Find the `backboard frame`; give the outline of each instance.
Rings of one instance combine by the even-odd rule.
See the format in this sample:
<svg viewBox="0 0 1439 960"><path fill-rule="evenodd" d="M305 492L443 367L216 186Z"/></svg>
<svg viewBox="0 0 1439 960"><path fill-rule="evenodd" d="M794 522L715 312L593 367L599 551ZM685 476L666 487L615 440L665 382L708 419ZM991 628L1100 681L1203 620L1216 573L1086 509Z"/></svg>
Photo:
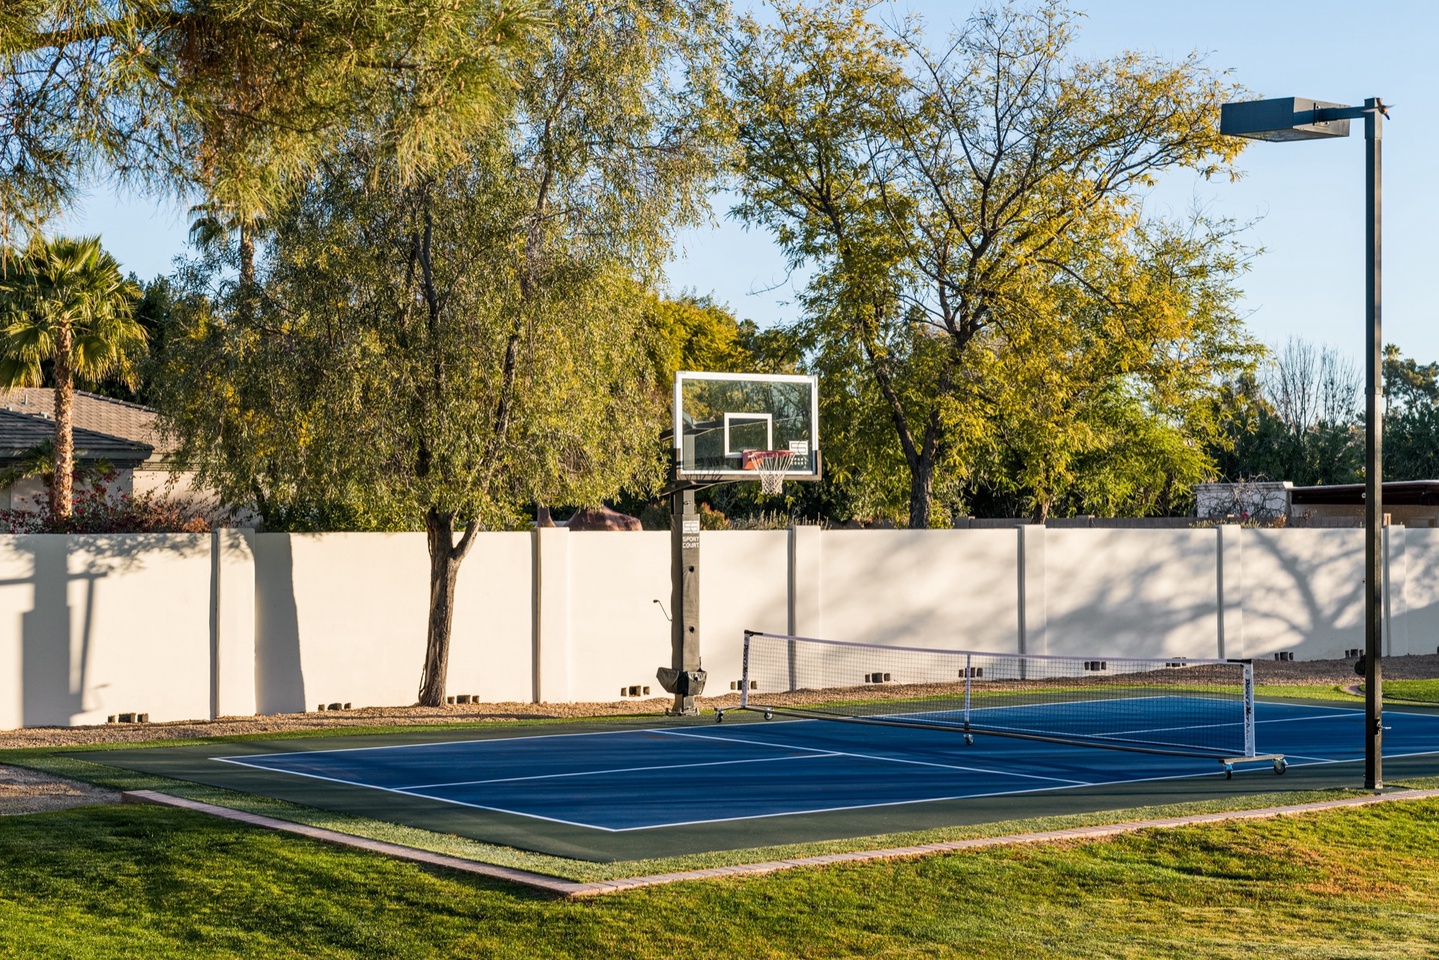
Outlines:
<svg viewBox="0 0 1439 960"><path fill-rule="evenodd" d="M786 470L784 481L817 481L823 478L819 422L819 377L812 375L691 371L680 371L675 374L672 434L673 456L673 480L690 484L709 484L760 479L755 469L744 469L741 464L744 451L750 449L774 449L776 445L775 411L768 409L715 411L716 420L708 421L711 430L722 431L724 456L733 461L733 466L720 468L708 466L702 469L685 465L685 389L687 384L708 381L732 381L759 385L770 384L808 388L808 435L805 441L789 441L781 445L804 455L803 468ZM762 423L764 427L763 443L746 444L735 438L735 427Z"/></svg>

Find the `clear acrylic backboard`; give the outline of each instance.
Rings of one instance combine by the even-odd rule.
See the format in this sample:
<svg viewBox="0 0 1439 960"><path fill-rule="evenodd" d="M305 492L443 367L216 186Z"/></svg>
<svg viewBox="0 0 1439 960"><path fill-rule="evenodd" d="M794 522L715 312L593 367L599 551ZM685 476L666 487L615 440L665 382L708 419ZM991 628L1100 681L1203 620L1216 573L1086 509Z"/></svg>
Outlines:
<svg viewBox="0 0 1439 960"><path fill-rule="evenodd" d="M697 480L758 480L757 467L762 452L783 451L791 455L783 476L787 480L818 480L821 474L817 377L804 375L719 373L683 371L676 374L674 393L674 447L677 479Z"/></svg>

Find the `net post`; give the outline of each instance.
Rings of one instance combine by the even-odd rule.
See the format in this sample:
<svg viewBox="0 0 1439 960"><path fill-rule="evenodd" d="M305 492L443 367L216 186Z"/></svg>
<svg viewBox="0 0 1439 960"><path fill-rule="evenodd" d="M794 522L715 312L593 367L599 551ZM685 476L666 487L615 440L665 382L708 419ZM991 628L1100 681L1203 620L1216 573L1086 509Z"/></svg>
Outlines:
<svg viewBox="0 0 1439 960"><path fill-rule="evenodd" d="M964 682L964 703L963 714L964 728L968 730L970 722L972 678L972 655L966 653L965 657Z"/></svg>
<svg viewBox="0 0 1439 960"><path fill-rule="evenodd" d="M750 673L750 653L751 641L754 631L744 630L744 637L742 659L742 676L740 694L740 705L742 709L748 708L748 697Z"/></svg>
<svg viewBox="0 0 1439 960"><path fill-rule="evenodd" d="M1256 726L1253 664L1251 660L1241 660L1243 675L1244 721L1244 748L1246 757L1254 757L1256 753Z"/></svg>

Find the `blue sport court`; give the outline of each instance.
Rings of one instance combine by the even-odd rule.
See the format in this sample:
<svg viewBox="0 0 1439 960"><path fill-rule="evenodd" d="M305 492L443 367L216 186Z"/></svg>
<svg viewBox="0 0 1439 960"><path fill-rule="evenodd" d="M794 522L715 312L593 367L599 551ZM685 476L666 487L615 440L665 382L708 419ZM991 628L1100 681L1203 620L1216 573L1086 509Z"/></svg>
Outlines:
<svg viewBox="0 0 1439 960"><path fill-rule="evenodd" d="M970 745L955 731L814 719L761 719L756 713L731 712L722 724L711 717L623 724L467 731L107 752L89 759L560 855L609 860L883 833L1085 811L1129 808L1231 795L1362 785L1363 712L1318 702L1260 702L1255 705L1257 752L1284 754L1289 768L1281 778L1269 762L1238 764L1230 781L1215 758L1143 753L981 734ZM1385 711L1385 780L1439 774L1439 712L1399 709ZM1170 721L1162 702L1145 705L1146 721L1159 731Z"/></svg>

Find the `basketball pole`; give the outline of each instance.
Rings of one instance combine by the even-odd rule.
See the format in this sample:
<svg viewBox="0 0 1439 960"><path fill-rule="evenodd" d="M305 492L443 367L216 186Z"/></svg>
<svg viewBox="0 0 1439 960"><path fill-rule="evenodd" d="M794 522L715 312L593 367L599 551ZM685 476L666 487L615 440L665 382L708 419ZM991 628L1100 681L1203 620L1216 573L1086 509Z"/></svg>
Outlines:
<svg viewBox="0 0 1439 960"><path fill-rule="evenodd" d="M701 668L699 629L699 603L700 523L695 501L695 487L687 486L671 493L671 533L672 607L671 636L672 658L670 671L660 671L659 680L666 690L674 694L674 704L666 713L677 716L696 716L695 697L702 692L706 676Z"/></svg>
<svg viewBox="0 0 1439 960"><path fill-rule="evenodd" d="M669 666L659 668L656 676L663 689L674 696L673 704L665 711L668 716L694 716L699 713L694 699L703 692L707 676L701 665L699 622L700 547L700 522L695 499L697 490L708 484L680 479L682 450L677 447L672 452L669 482L664 491L670 501L671 557L671 661Z"/></svg>

